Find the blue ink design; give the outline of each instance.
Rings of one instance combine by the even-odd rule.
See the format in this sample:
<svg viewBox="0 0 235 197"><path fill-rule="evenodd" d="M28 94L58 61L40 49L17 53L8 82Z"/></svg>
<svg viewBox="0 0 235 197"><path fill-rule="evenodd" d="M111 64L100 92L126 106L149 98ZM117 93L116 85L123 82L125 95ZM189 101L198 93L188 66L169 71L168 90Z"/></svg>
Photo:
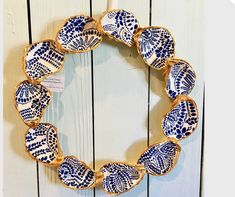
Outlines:
<svg viewBox="0 0 235 197"><path fill-rule="evenodd" d="M117 39L117 40L121 41L126 44L126 45L131 46L134 44L133 37L136 32L136 31L139 26L138 22L134 15L124 10L114 10L109 12L108 12L102 17L101 22L102 27L104 32L108 35Z"/></svg>
<svg viewBox="0 0 235 197"><path fill-rule="evenodd" d="M57 158L58 154L58 148L57 143L58 141L56 128L50 124L46 123L39 123L37 127L29 129L25 137L25 143L27 151L36 159L44 163L51 164L52 164L55 159Z"/></svg>
<svg viewBox="0 0 235 197"><path fill-rule="evenodd" d="M95 48L99 45L102 40L102 38L101 33L97 30L97 26L96 22L93 18L86 16L84 16L80 15L82 16L77 16L70 18L59 32L57 37L57 41L60 46L65 50L69 52L85 52L91 50Z"/></svg>
<svg viewBox="0 0 235 197"><path fill-rule="evenodd" d="M165 66L167 58L172 58L174 55L174 42L173 38L169 32L169 31L164 28L156 27L151 27L143 30L140 34L138 38L138 42L137 44L139 45L138 49L143 59L148 65L153 67L157 69L160 69Z"/></svg>
<svg viewBox="0 0 235 197"><path fill-rule="evenodd" d="M194 71L190 65L186 62L182 60L180 60L176 63L174 63L170 69L170 72L168 76L167 83L166 91L169 97L174 98L179 95L188 95L192 90L195 85L196 75Z"/></svg>
<svg viewBox="0 0 235 197"><path fill-rule="evenodd" d="M132 188L142 180L142 176L140 172L134 167L126 164L118 163L110 163L105 165L101 168L101 172L102 172L104 176L103 181L103 187L106 192L116 195L125 192L131 189Z"/></svg>
<svg viewBox="0 0 235 197"><path fill-rule="evenodd" d="M50 74L54 73L61 69L63 62L64 58L64 54L58 51L55 46L55 42L51 40L52 41L44 41L31 45L28 49L25 58L25 71L27 76L31 79L40 81L46 77Z"/></svg>
<svg viewBox="0 0 235 197"><path fill-rule="evenodd" d="M71 156L69 157L65 157L63 162L58 169L58 175L62 182L69 187L76 189L86 189L90 187L94 184L96 179L95 174L93 171L82 162L75 157Z"/></svg>
<svg viewBox="0 0 235 197"><path fill-rule="evenodd" d="M162 126L164 133L167 137L171 137L180 140L188 136L196 129L198 121L198 116L197 107L195 102L191 100L182 100L167 114L166 115L162 122Z"/></svg>
<svg viewBox="0 0 235 197"><path fill-rule="evenodd" d="M171 141L166 141L168 142L165 142L153 145L146 150L141 156L138 161L138 164L142 164L145 168L148 173L152 175L163 175L171 171L175 164L176 164L178 157L178 155L177 155L180 150L180 145L176 144Z"/></svg>
<svg viewBox="0 0 235 197"><path fill-rule="evenodd" d="M26 124L32 124L38 121L39 121L42 116L43 111L47 106L51 98L51 93L44 86L40 84L34 85L30 83L28 82L30 81L23 81L17 88L15 98L16 106L22 118Z"/></svg>

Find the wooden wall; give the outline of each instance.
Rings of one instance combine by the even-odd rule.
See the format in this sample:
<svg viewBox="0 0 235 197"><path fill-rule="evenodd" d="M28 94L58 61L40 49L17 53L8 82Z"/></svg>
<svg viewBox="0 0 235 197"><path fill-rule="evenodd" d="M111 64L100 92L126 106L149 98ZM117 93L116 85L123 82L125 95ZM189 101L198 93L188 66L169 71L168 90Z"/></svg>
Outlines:
<svg viewBox="0 0 235 197"><path fill-rule="evenodd" d="M66 55L65 67L62 72L65 76L65 88L63 92L54 92L53 100L46 112L43 120L54 124L59 130L59 138L65 155L76 155L97 170L108 161L120 161L135 162L147 145L158 142L164 138L160 126L162 116L170 110L170 102L164 90L165 84L161 72L147 67L138 55L135 47L129 48L122 44L105 39L103 43L93 52L74 55ZM24 134L27 128L20 119L13 105L14 87L25 78L22 69L22 58L24 48L27 44L49 38L54 39L57 32L63 24L64 20L70 16L81 14L92 15L96 20L107 8L107 0L6 0L4 6L4 196L9 197L55 197L65 196L76 197L100 197L107 196L100 188L78 191L67 189L59 183L55 169L46 167L30 159L25 151L24 144ZM182 142L182 151L177 165L171 173L162 177L145 176L144 180L135 188L129 192L121 195L127 197L171 197L200 197L202 131L203 93L204 78L203 73L203 0L141 0L129 1L120 0L116 3L119 8L127 10L135 14L142 27L152 25L162 26L168 28L174 36L176 43L176 56L189 61L193 66L197 74L196 86L190 95L197 102L200 114L198 127L194 134Z"/></svg>

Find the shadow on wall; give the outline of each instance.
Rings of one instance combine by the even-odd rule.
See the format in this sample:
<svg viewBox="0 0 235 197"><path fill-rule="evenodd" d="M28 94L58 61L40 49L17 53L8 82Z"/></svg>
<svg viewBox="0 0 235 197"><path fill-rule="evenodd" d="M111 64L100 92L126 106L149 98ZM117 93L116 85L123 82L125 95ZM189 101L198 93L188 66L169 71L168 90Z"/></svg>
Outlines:
<svg viewBox="0 0 235 197"><path fill-rule="evenodd" d="M24 123L16 109L15 105L14 98L16 87L19 83L26 79L26 77L23 72L22 66L23 66L22 62L24 51L25 45L21 45L13 48L6 54L6 59L4 63L4 71L3 69L4 78L3 82L4 86L3 110L4 126L4 134L5 138L4 144L5 142L4 148L6 148L5 145L10 144L10 146L14 152L15 157L23 157L23 159L30 160L32 161L28 156L25 150L24 141L24 135L28 128ZM9 131L8 128L12 128ZM7 153L7 151L4 152Z"/></svg>
<svg viewBox="0 0 235 197"><path fill-rule="evenodd" d="M149 98L149 114L146 114L146 118L145 123L146 132L149 132L149 140L148 141L149 145L156 144L166 140L166 137L163 132L161 127L162 119L166 113L170 111L172 103L165 91L165 80L163 76L162 70L157 70L150 67L146 64L144 62L138 53L135 46L131 48L130 53L131 53L130 57L126 58L132 65L136 65L142 62L141 66L146 68L144 69L145 77L145 81L149 86L150 91ZM136 142L130 146L126 152L126 160L131 162L134 158L138 158L146 149L147 145L146 139L143 139ZM176 165L172 171L168 176L162 176L160 180L170 181L176 178L182 169L182 165ZM120 52L125 58L126 56L124 50L120 48ZM154 101L154 97L158 96L158 101ZM136 60L136 64L132 62ZM149 125L149 131L147 129ZM182 159L184 159L181 154Z"/></svg>
<svg viewBox="0 0 235 197"><path fill-rule="evenodd" d="M114 46L112 47L117 47L120 53L129 64L133 65L133 69L142 69L145 75L145 82L148 83L150 78L150 98L152 94L159 96L159 99L156 105L150 103L151 106L148 120L148 114L146 114L146 120L144 122L145 131L147 136L148 121L149 123L149 137L150 135L149 143L152 144L160 142L165 139L165 137L162 131L161 126L162 117L170 110L171 103L164 90L165 83L161 71L158 71L151 68L149 74L149 67L146 65L138 54L135 46L131 48L127 48L125 45L111 41L105 38L103 41L104 44ZM4 69L4 120L13 128L9 131L5 131L10 133L8 140L12 147L16 157L22 157L25 159L32 161L25 151L24 143L24 134L27 129L27 127L21 119L14 106L14 99L15 87L22 81L26 79L26 78L22 70L22 64L21 60L23 56L23 50L25 46L19 46L12 49L7 56ZM137 162L132 159L139 157L141 153L145 150L148 142L146 139L142 139L131 145L127 150L125 154L127 162ZM50 182L59 182L53 179L58 176L55 168L45 168L45 173ZM171 180L179 174L182 166L176 165L177 170L173 170L170 176L162 179ZM99 160L94 162L96 162L96 166L101 166L110 161L104 160ZM142 191L138 190L143 187L135 187L138 189L133 189L133 195L138 194ZM53 23L53 25L60 27L63 22L62 20ZM57 114L58 120L53 120L58 122L61 116ZM46 37L44 32L41 37ZM55 37L55 33L53 36L48 36L51 38ZM54 111L58 114L58 109ZM144 180L141 184L146 184ZM146 100L146 109L148 104ZM52 24L48 24L49 28ZM58 96L58 100L60 100L60 96ZM84 193L79 191L79 194Z"/></svg>
<svg viewBox="0 0 235 197"><path fill-rule="evenodd" d="M22 69L23 65L24 48L29 44L27 43L24 45L15 46L15 47L8 50L8 54L4 54L5 57L3 74L4 76L4 86L3 111L4 115L3 116L5 124L3 129L5 130L4 134L10 137L3 139L7 139L6 144L10 143L16 157L24 157L24 159L30 160L25 150L24 143L24 134L28 128L23 122L15 107L14 97L15 93L16 86L22 81L27 79ZM54 23L47 26L53 27L55 26L59 28L63 24L64 20L53 22ZM46 30L41 37L45 38L45 34L48 34L49 38L53 39L57 32L54 33L54 35L49 35ZM11 128L10 131L6 131L6 125L7 123L7 128Z"/></svg>
<svg viewBox="0 0 235 197"><path fill-rule="evenodd" d="M22 81L27 79L22 69L23 65L24 48L29 45L26 43L24 45L15 46L15 47L8 50L8 54L4 54L6 57L4 63L4 67L3 74L4 78L3 83L4 88L3 109L3 116L5 124L3 129L5 130L4 135L9 135L9 137L4 139L10 140L5 142L6 144L10 143L16 157L24 157L24 159L31 160L28 156L25 150L24 141L24 135L28 128L23 122L20 116L15 107L14 97L15 93L16 86ZM39 36L43 38L47 37L49 39L54 39L57 32L52 35L48 32L52 32L50 28L59 27L63 26L64 20L60 20L49 24L45 31ZM10 131L6 131L6 125L7 123L7 128L11 128Z"/></svg>

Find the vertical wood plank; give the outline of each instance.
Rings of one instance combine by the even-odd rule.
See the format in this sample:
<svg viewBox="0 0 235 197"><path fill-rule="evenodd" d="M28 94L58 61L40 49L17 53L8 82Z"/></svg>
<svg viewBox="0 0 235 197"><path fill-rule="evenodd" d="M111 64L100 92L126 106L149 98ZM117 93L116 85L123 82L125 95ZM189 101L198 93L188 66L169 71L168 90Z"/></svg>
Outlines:
<svg viewBox="0 0 235 197"><path fill-rule="evenodd" d="M63 92L59 93L53 93L53 98L51 104L46 111L44 121L54 124L59 129L59 138L64 155L73 155L77 156L91 166L93 162L92 131L92 113L91 68L91 54L88 53L72 55L66 54L64 68L58 75L65 74L65 88ZM49 38L54 39L58 30L62 27L66 18L72 16L81 14L90 15L90 3L86 0L72 0L68 1L62 0L41 0L39 1L31 1L32 21L32 33L33 41L37 41ZM72 190L64 187L58 179L56 168L50 168L40 165L39 175L40 185L40 197L55 196L93 196L93 189L81 191Z"/></svg>
<svg viewBox="0 0 235 197"><path fill-rule="evenodd" d="M148 88L148 68L137 54L135 47L130 49L125 45L105 39L101 46L94 51L93 59L95 122L95 147L96 171L107 162L115 160L119 161L136 162L139 155L147 145ZM189 0L178 0L173 2L169 0L158 0L152 2L152 25L164 26L171 31L176 41L176 56L190 61L197 74L197 83L193 91L190 95L198 104L200 115L200 120L198 128L192 136L182 142L182 152L176 167L169 175L162 177L150 177L150 196L187 196L198 197L200 180L200 157L202 109L203 66L202 35L202 0L197 1ZM37 196L37 178L35 162L31 160L25 152L23 143L24 133L27 128L16 114L11 102L14 87L25 78L21 68L21 59L23 55L23 48L28 41L27 12L26 0L17 4L11 0L5 4L4 10L6 19L4 26L5 36L4 53L4 110L5 130L11 130L4 133L4 164L5 168L4 179L4 191L6 196L17 196L19 192L23 196ZM65 76L65 89L63 93L54 93L54 97L51 105L46 112L45 120L58 127L60 141L65 155L75 154L92 166L93 158L92 112L91 53L76 55L67 55L64 72ZM38 1L34 0L31 4L32 37L34 42L49 38L54 39L56 33L67 17L78 14L90 14L90 2L85 0L75 1L53 0L49 1L43 0ZM164 90L165 83L159 71L151 69L150 81L151 85L150 102L150 143L155 143L163 138L162 132L160 128L161 118L170 108L170 101L167 97ZM39 165L40 196L93 196L93 190L75 191L65 188L58 182L56 170ZM127 10L134 13L142 26L149 26L149 2L139 0L134 3L130 1L119 1L119 8ZM147 196L147 182L146 177L137 187L122 196ZM97 19L107 6L107 1L98 1L92 1L93 16ZM108 196L97 188L95 196ZM15 73L16 78L10 77Z"/></svg>
<svg viewBox="0 0 235 197"><path fill-rule="evenodd" d="M4 183L3 190L4 196L10 197L19 196L31 197L29 196L37 197L37 185L36 162L31 160L25 150L24 143L24 135L28 127L23 123L14 106L14 102L15 87L26 78L22 70L22 60L24 49L29 42L28 31L27 4L27 0L21 0L17 1L9 0L4 2L4 44L4 65L3 70L4 76L3 80L4 92L4 102L3 106L4 114L4 127L3 138L4 153L3 158L4 172L3 177Z"/></svg>
<svg viewBox="0 0 235 197"><path fill-rule="evenodd" d="M103 43L93 52L94 56L94 99L95 153L95 167L98 171L101 166L111 161L125 161L129 163L135 163L140 155L147 145L147 131L148 103L148 68L139 57L135 46L130 48L123 44L104 38ZM148 25L149 21L149 1L137 0L135 1L118 1L118 7L112 9L124 9L133 13L138 19L142 26ZM122 195L123 197L132 196L147 196L147 177L136 187L132 190ZM99 1L92 1L93 16L98 19L107 7L107 0ZM95 195L100 197L108 195L98 187L96 191Z"/></svg>
<svg viewBox="0 0 235 197"><path fill-rule="evenodd" d="M202 22L203 0L178 0L174 1L168 0L157 0L152 2L152 25L162 26L168 28L174 37L176 42L176 56L189 61L192 65L196 72L197 76L196 86L190 95L197 103L199 111L199 124L197 130L188 138L182 141L182 149L178 163L173 171L168 175L161 177L154 177L150 176L150 196L166 197L174 195L176 197L188 196L193 197L199 197L200 177L201 142L202 122L203 80L203 49L202 40L203 26ZM171 103L164 90L165 86L161 72L151 69L150 88L151 88L150 99L150 132L152 136L149 142L154 143L156 139L164 139L160 126L161 122L161 117L170 110Z"/></svg>

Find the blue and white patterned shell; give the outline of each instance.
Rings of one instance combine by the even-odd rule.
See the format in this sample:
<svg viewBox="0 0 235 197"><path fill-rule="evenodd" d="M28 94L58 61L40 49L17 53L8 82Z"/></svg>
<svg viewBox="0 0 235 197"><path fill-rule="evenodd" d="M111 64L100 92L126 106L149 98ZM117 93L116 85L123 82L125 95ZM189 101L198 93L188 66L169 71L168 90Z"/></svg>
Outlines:
<svg viewBox="0 0 235 197"><path fill-rule="evenodd" d="M30 126L37 124L40 120L43 114L43 110L47 107L49 102L51 98L51 92L41 84L34 85L30 83L28 82L30 81L24 81L19 84L19 85L16 91L15 97L16 107L25 123Z"/></svg>
<svg viewBox="0 0 235 197"><path fill-rule="evenodd" d="M57 38L57 43L61 48L67 52L71 52L75 53L80 52L85 52L91 50L92 50L98 46L102 40L102 37L100 32L98 31L97 26L97 22L92 18L88 16L84 16L83 15L79 16L76 16L69 19L58 33Z"/></svg>
<svg viewBox="0 0 235 197"><path fill-rule="evenodd" d="M140 157L138 161L138 164L142 164L145 168L148 173L152 175L163 175L171 171L175 165L178 159L178 155L179 155L181 149L180 146L172 141L168 141L150 146Z"/></svg>
<svg viewBox="0 0 235 197"><path fill-rule="evenodd" d="M95 173L83 162L73 156L67 156L69 157L65 157L63 163L59 166L58 171L58 175L61 181L67 186L73 189L80 189L80 190L89 188L90 187L95 183L96 179Z"/></svg>
<svg viewBox="0 0 235 197"><path fill-rule="evenodd" d="M101 172L103 173L103 189L108 193L114 195L118 195L131 189L136 185L142 180L144 174L139 170L133 166L127 164L119 163L108 163L101 168Z"/></svg>
<svg viewBox="0 0 235 197"><path fill-rule="evenodd" d="M180 99L180 95L178 100L176 104L174 104L172 110L168 113L166 115L163 119L162 123L162 127L165 135L168 137L174 138L178 140L180 140L188 136L196 129L198 122L198 112L196 104L193 100L189 99Z"/></svg>
<svg viewBox="0 0 235 197"><path fill-rule="evenodd" d="M183 60L179 60L171 66L169 74L167 78L167 84L166 91L169 97L174 98L179 95L188 95L192 90L195 84L196 76L195 72L194 71L191 66L187 62Z"/></svg>
<svg viewBox="0 0 235 197"><path fill-rule="evenodd" d="M60 70L63 66L64 54L58 51L55 46L55 42L52 40L46 40L48 41L44 41L37 43L33 44L26 50L25 61L24 70L26 74L31 80L40 81L41 81L50 74L54 73Z"/></svg>
<svg viewBox="0 0 235 197"><path fill-rule="evenodd" d="M170 33L167 29L159 27L147 27L149 28L145 28L138 33L137 34L137 41L136 39L137 44L137 48L139 53L142 57L145 62L150 66L157 69L160 69L166 65L166 59L174 57L174 50L175 52L174 46L175 48L174 40Z"/></svg>
<svg viewBox="0 0 235 197"><path fill-rule="evenodd" d="M57 129L52 125L48 123L40 123L34 128L30 128L27 132L25 138L25 142L26 148L30 155L37 160L42 162L44 163L51 164L53 165L56 160L59 153L58 148L58 144Z"/></svg>
<svg viewBox="0 0 235 197"><path fill-rule="evenodd" d="M139 25L137 20L133 14L128 12L124 10L114 10L107 12L101 19L101 25L103 29L103 32L111 38L115 38L115 39L124 43L129 46L132 46L134 43L133 37Z"/></svg>

